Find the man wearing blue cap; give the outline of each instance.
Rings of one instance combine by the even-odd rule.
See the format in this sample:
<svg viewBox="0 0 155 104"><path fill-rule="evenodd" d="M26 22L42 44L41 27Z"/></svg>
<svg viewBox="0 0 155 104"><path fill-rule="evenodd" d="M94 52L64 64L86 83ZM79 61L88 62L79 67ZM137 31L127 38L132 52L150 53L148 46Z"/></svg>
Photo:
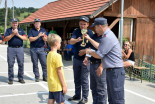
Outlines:
<svg viewBox="0 0 155 104"><path fill-rule="evenodd" d="M30 41L30 48L31 60L33 64L33 72L35 75L35 81L38 82L39 82L39 78L40 76L38 66L38 60L39 58L42 67L43 75L43 81L47 81L47 71L46 58L46 54L44 50L44 44L47 40L47 35L44 33L46 32L45 29L41 28L41 23L40 19L36 18L35 20L34 18L34 28L31 29L28 34L28 37Z"/></svg>
<svg viewBox="0 0 155 104"><path fill-rule="evenodd" d="M100 44L97 44L95 41L91 40L90 40L93 45L98 45L98 50L95 52L89 49L88 48L86 53L96 58L102 59L102 64L103 68L107 69L106 72L107 87L108 93L108 98L109 104L124 104L124 87L125 71L123 65L122 55L121 50L120 44L118 40L115 35L108 27L107 19L100 17L95 19L93 25L92 23L92 27L94 27L97 34L102 35L102 38ZM87 38L87 36L84 37Z"/></svg>
<svg viewBox="0 0 155 104"><path fill-rule="evenodd" d="M24 69L24 57L23 44L23 40L27 40L27 37L24 31L20 28L18 28L18 20L15 18L11 20L11 23L12 27L7 29L5 33L5 37L6 41L8 41L7 55L8 69L8 74L9 78L7 79L9 80L8 84L13 84L14 75L13 68L15 62L15 58L17 58L18 66L18 78L20 83L25 83L24 79L23 81Z"/></svg>
<svg viewBox="0 0 155 104"><path fill-rule="evenodd" d="M80 28L75 29L72 34L72 36L70 42L70 43L74 45L75 49L74 57L73 62L74 81L75 85L75 95L67 100L70 100L68 101L75 100L80 100L78 104L83 104L87 103L88 99L87 100L89 89L88 72L87 66L83 64L83 61L85 57L85 55L81 56L79 56L79 51L81 50L89 47L90 43L85 40L83 41L87 44L84 46L80 45L82 44L82 36L83 36L81 31L82 29L87 30L86 34L88 34L91 38L93 35L93 34L92 30L88 29L89 23L89 18L85 16L84 16L80 17L80 19L79 24ZM80 101L81 95L81 87L82 89L82 98Z"/></svg>
<svg viewBox="0 0 155 104"><path fill-rule="evenodd" d="M90 56L90 55L86 54L86 52L87 49L83 49L85 50L81 50L79 53L79 55L81 55L85 54L87 55L86 56L83 62L84 62L85 65L88 65L88 61L90 61L90 88L92 93L93 103L94 104L106 104L107 102L107 94L106 79L106 69L103 69L101 61L101 59L95 58ZM92 38L90 38L87 34L86 37L90 42L94 42L95 41L97 45L92 46L94 45L92 43L90 47L92 51L96 51L98 48L98 44L99 46L100 41L102 38L102 36L97 34L94 34Z"/></svg>
<svg viewBox="0 0 155 104"><path fill-rule="evenodd" d="M2 37L0 33L0 45L2 42Z"/></svg>

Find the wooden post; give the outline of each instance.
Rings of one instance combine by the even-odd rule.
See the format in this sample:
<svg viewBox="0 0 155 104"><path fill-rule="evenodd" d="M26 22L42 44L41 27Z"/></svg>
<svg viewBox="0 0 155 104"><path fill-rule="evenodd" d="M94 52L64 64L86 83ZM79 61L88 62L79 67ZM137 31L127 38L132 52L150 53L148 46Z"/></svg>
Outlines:
<svg viewBox="0 0 155 104"><path fill-rule="evenodd" d="M68 24L68 20L67 22L63 22L65 23L63 29L63 40L67 39L66 38L66 28Z"/></svg>

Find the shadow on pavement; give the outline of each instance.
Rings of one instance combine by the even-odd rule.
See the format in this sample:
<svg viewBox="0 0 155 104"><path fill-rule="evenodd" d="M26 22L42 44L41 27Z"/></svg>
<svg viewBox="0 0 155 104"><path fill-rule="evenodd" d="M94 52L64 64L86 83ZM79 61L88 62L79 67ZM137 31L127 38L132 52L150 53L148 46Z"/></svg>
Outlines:
<svg viewBox="0 0 155 104"><path fill-rule="evenodd" d="M39 104L40 103L47 103L48 101L48 92L38 92L38 98L40 98Z"/></svg>
<svg viewBox="0 0 155 104"><path fill-rule="evenodd" d="M153 88L155 88L155 85L150 84L146 85Z"/></svg>
<svg viewBox="0 0 155 104"><path fill-rule="evenodd" d="M0 76L0 82L3 82L8 83L8 77L2 76Z"/></svg>
<svg viewBox="0 0 155 104"><path fill-rule="evenodd" d="M68 101L68 98L72 97L68 95L65 95L66 102L64 103L67 104L77 104L78 101Z"/></svg>
<svg viewBox="0 0 155 104"><path fill-rule="evenodd" d="M40 99L39 103L48 103L48 92L38 92L38 98ZM73 101L68 101L67 99L71 97L72 96L65 95L65 104L77 104L77 102Z"/></svg>
<svg viewBox="0 0 155 104"><path fill-rule="evenodd" d="M126 75L125 78L125 80L132 81L130 82L140 81L140 79L135 78L131 78L130 80L129 76Z"/></svg>

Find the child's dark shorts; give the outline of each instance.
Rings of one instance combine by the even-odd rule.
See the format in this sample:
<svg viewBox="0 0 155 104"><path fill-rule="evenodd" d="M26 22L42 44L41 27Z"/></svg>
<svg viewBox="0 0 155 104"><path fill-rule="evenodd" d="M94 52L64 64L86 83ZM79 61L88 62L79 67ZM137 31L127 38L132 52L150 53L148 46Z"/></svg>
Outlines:
<svg viewBox="0 0 155 104"><path fill-rule="evenodd" d="M54 92L50 92L49 90L49 99L55 99L56 103L60 103L65 102L65 98L63 92L62 91Z"/></svg>

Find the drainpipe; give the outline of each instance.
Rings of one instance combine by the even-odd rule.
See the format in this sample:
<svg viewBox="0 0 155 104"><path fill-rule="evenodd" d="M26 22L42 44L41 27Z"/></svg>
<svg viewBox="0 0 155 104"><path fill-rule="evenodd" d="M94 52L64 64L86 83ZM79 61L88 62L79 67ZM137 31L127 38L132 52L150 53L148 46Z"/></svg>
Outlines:
<svg viewBox="0 0 155 104"><path fill-rule="evenodd" d="M121 0L121 13L120 26L120 42L122 48L123 42L123 17L124 5L124 0Z"/></svg>

